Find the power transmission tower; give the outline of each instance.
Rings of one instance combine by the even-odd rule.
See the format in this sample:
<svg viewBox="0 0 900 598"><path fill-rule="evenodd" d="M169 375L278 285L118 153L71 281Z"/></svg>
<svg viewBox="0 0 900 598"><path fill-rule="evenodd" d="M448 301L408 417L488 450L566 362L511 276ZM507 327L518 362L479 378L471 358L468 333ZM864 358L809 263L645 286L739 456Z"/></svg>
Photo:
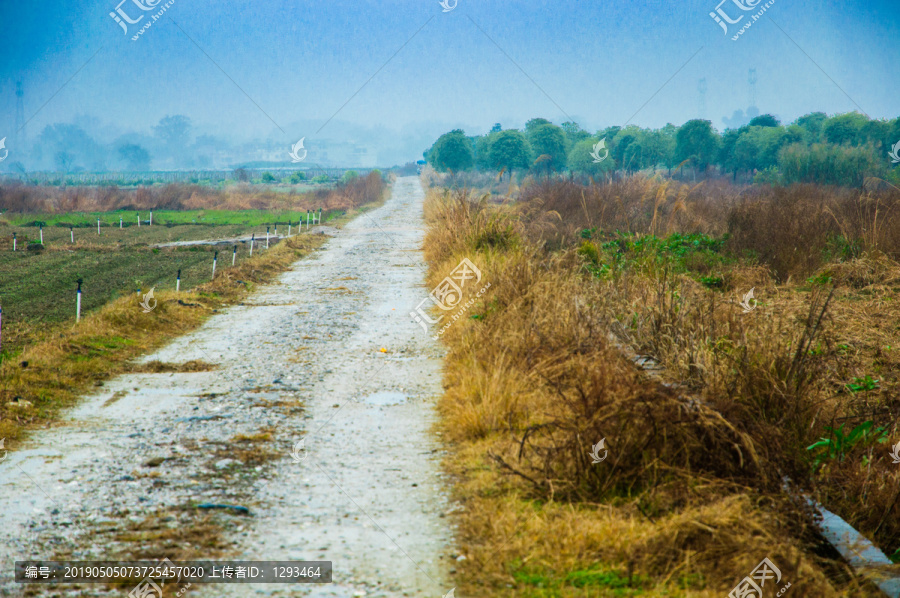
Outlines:
<svg viewBox="0 0 900 598"><path fill-rule="evenodd" d="M757 95L756 85L757 81L757 72L755 68L750 68L748 77L749 87L749 106L754 108L756 107Z"/></svg>
<svg viewBox="0 0 900 598"><path fill-rule="evenodd" d="M15 123L14 142L19 150L24 143L25 139L24 96L22 82L20 81L16 83L16 102Z"/></svg>

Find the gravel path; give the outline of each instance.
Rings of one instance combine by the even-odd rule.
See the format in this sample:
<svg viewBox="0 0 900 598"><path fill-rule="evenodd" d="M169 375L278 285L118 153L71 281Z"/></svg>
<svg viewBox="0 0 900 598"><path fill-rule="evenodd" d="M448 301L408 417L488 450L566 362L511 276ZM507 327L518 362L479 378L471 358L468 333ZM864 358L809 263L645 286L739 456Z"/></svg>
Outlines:
<svg viewBox="0 0 900 598"><path fill-rule="evenodd" d="M0 464L0 594L18 596L22 588L11 582L13 560L50 558L60 549L71 549L73 559L90 560L109 558L95 531L105 525L138 520L149 513L206 502L244 505L252 511L248 518L217 511L216 517L230 522L228 540L236 542L233 558L245 560L331 560L335 566L333 585L193 585L187 596L443 596L451 588L451 535L445 516L449 508L439 467L440 450L429 429L434 417L434 401L440 390L440 348L408 316L426 294L421 253L423 192L416 177L398 179L391 199L382 207L356 219L334 235L324 247L239 305L213 316L202 328L179 338L146 359L175 363L199 359L218 365L215 371L194 373L134 374L117 377L68 413L62 425L34 434L28 443ZM241 459L239 435L251 436L270 431L267 449L277 452L276 458L258 466ZM293 445L305 438L298 463L291 456Z"/></svg>

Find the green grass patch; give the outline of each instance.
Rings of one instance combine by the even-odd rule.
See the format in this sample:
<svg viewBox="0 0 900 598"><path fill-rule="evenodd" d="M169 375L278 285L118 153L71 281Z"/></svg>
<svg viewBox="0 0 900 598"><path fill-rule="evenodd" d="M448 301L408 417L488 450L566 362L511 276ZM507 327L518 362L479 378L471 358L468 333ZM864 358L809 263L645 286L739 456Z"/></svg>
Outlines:
<svg viewBox="0 0 900 598"><path fill-rule="evenodd" d="M615 570L603 570L592 568L561 573L553 571L522 567L518 562L511 567L511 574L514 580L525 588L519 588L522 592L521 596L553 596L565 589L583 589L594 590L588 595L619 596L639 596L648 580L641 576L631 576Z"/></svg>

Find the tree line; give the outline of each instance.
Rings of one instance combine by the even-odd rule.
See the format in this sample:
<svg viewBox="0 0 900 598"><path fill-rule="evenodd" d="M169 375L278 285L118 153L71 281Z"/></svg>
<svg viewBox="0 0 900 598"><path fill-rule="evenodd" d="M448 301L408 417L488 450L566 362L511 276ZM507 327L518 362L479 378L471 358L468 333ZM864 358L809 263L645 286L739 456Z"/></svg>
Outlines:
<svg viewBox="0 0 900 598"><path fill-rule="evenodd" d="M786 126L770 113L757 116L746 125L719 133L709 120L691 119L679 127L671 124L658 129L641 128L635 125L607 127L592 134L571 121L557 125L544 118L529 119L524 130L505 129L497 122L487 135L468 136L460 128L441 135L423 157L440 172L456 172L474 169L482 171L527 172L538 176L564 172L597 178L611 178L618 173L631 174L641 171L666 169L670 175L698 177L729 176L736 181L788 184L800 182L853 186L861 185L867 177L880 177L900 186L900 168L895 167L891 153L900 141L900 120L875 120L856 112L829 116L821 111L804 115Z"/></svg>

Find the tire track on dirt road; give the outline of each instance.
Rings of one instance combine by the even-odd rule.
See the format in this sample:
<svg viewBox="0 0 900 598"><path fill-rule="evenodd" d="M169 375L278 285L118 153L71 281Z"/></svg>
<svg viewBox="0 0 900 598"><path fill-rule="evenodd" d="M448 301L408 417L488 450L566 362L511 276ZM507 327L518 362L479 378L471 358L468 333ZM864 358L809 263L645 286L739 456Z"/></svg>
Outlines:
<svg viewBox="0 0 900 598"><path fill-rule="evenodd" d="M142 361L181 363L198 358L218 366L210 372L123 375L114 379L69 412L60 426L36 433L0 466L0 508L6 524L0 534L0 594L19 595L22 589L10 580L14 560L51 557L62 546L80 560L103 560L109 547L97 541L96 527L122 519L137 520L140 514L207 502L245 505L254 513L250 518L218 514L231 524L226 538L236 543L229 555L241 560L332 560L335 583L326 585L193 585L186 594L198 596L289 596L344 597L443 596L450 588L451 533L444 515L449 507L439 465L441 451L429 429L434 420L434 401L440 392L440 347L409 318L409 313L426 295L421 252L423 191L416 177L398 178L387 204L349 223L313 255L298 262L275 283L259 289L244 303L212 316L200 329L181 337ZM240 435L256 435L269 430L276 459L252 467L231 454ZM305 438L299 464L290 457L293 445ZM144 475L148 461L153 463L154 476Z"/></svg>

